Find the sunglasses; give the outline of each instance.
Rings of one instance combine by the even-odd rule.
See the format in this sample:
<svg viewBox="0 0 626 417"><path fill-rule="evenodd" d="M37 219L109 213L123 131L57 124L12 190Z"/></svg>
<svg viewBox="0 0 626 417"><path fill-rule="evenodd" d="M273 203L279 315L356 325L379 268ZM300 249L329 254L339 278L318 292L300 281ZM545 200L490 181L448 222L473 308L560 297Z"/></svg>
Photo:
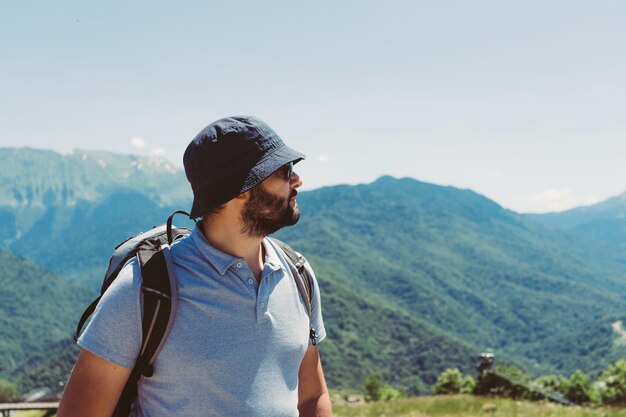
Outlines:
<svg viewBox="0 0 626 417"><path fill-rule="evenodd" d="M294 171L293 166L294 166L293 162L289 162L289 163L284 165L279 169L283 175L285 179L290 180L292 176Z"/></svg>

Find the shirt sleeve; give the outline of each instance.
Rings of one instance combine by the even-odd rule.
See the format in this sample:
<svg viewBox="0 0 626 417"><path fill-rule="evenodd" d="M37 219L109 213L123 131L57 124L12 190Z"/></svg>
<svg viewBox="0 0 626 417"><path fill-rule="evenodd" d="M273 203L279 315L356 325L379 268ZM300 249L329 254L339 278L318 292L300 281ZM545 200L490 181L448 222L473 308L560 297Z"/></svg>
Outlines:
<svg viewBox="0 0 626 417"><path fill-rule="evenodd" d="M320 291L316 276L308 261L305 263L305 267L309 273L312 278L313 284L313 292L311 306L312 308L310 320L313 327L316 333L318 343L322 341L326 338L326 333L323 320L321 301ZM309 343L313 343L310 340Z"/></svg>
<svg viewBox="0 0 626 417"><path fill-rule="evenodd" d="M126 264L120 272L118 276L102 297L90 321L78 340L79 346L109 361L126 368L133 368L141 346L142 331L141 326L141 299L140 295L141 281L138 263L133 259Z"/></svg>

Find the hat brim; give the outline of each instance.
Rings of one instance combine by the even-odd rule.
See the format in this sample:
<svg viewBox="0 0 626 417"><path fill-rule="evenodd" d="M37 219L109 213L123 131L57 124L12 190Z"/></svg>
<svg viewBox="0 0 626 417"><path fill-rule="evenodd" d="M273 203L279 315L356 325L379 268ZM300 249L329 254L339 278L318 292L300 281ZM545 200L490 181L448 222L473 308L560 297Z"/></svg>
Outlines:
<svg viewBox="0 0 626 417"><path fill-rule="evenodd" d="M285 145L283 145L264 155L249 171L245 171L241 174L222 179L219 184L215 184L211 189L201 193L195 193L194 199L190 215L190 218L194 219L201 216L210 210L255 187L287 163L291 162L296 163L306 158L305 155Z"/></svg>

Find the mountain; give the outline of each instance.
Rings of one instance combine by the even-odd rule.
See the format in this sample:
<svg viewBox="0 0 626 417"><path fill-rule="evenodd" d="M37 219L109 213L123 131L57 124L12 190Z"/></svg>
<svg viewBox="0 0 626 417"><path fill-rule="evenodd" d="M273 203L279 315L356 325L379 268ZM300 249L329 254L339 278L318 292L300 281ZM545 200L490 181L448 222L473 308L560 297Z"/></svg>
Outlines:
<svg viewBox="0 0 626 417"><path fill-rule="evenodd" d="M70 277L91 289L92 297L113 247L122 239L163 222L172 209L189 206L189 198L182 192L174 193L166 201L159 195L160 187L171 182L164 190L188 189L185 179L170 170L146 172L137 166L168 166L128 156L82 151L66 156L44 151L23 150L3 150L13 162L0 175L4 188L0 189L4 224L16 233L9 234L4 243L14 252L23 254L44 267ZM329 342L324 344L329 358L337 366L328 366L328 382L337 386L359 386L371 368L388 372L389 363L395 363L393 380L411 388L414 392L425 391L447 364L443 351L466 371L471 369L473 350L468 344L420 320L377 300L375 296L356 297L351 289L335 285L329 281L328 285L332 290L327 300L330 317L335 310L341 323L337 328L329 326ZM70 369L76 348L69 349L65 339L52 344L46 343L46 351L34 350L11 362L10 375L25 390L41 384L53 384ZM73 312L60 315L74 324L80 314ZM372 332L373 322L386 324ZM25 323L24 327L32 327L35 323ZM36 213L35 218L23 219ZM21 293L12 298L22 299Z"/></svg>
<svg viewBox="0 0 626 417"><path fill-rule="evenodd" d="M34 210L54 206L63 206L70 207L81 201L96 201L109 194L113 190L125 188L137 191L149 196L159 205L167 205L190 197L188 187L185 182L183 172L161 157L144 157L132 155L123 155L100 151L76 150L72 154L63 155L55 152L28 148L0 148L0 157L3 161L3 168L0 174L0 206ZM30 223L25 219L20 219L19 226Z"/></svg>
<svg viewBox="0 0 626 417"><path fill-rule="evenodd" d="M321 356L328 384L332 387L346 387L359 388L369 373L376 370L382 373L388 381L414 394L427 393L439 374L453 364L466 372L472 372L476 351L470 344L389 303L375 294L368 294L340 284L332 274L326 275L325 271L317 271L323 298L323 309L327 338L320 346Z"/></svg>
<svg viewBox="0 0 626 417"><path fill-rule="evenodd" d="M322 188L298 196L303 216L298 225L280 232L278 236L306 255L317 269L323 284L329 276L338 284L369 294L375 294L384 302L466 341L476 348L495 347L507 357L536 365L528 371L571 371L577 367L571 359L565 368L556 354L526 349L561 335L583 334L586 329L610 326L610 315L624 312L626 283L622 258L592 243L577 239L570 234L548 229L471 191L433 185L410 179L384 177L371 184ZM613 334L601 339L611 347ZM615 347L619 354L626 353L621 347Z"/></svg>
<svg viewBox="0 0 626 417"><path fill-rule="evenodd" d="M474 358L485 347L495 348L499 360L514 361L531 373L570 373L578 367L587 372L603 369L613 358L626 355L626 349L611 325L625 318L625 255L602 242L555 228L503 208L473 191L435 185L404 178L383 177L371 184L327 187L298 194L302 214L301 222L276 234L311 260L323 291L323 306L328 338L320 347L329 385L358 388L371 370L379 370L388 380L413 392L424 392L442 370L454 366L471 373ZM86 286L94 297L113 247L125 238L162 222L173 209L190 207L190 195L184 175L163 161L97 152L77 151L70 156L29 149L2 149L0 154L9 161L0 174L0 225L3 247L49 270L68 278L58 290L73 292L77 284ZM64 340L50 338L46 343L18 335L6 341L26 354L11 357L10 377L26 387L41 381L52 381L72 364ZM75 323L80 312L55 310L52 318ZM19 300L27 296L8 287L5 299ZM38 320L24 320L21 326L29 334ZM51 300L34 290L43 310ZM0 325L0 334L13 323L9 320ZM34 276L55 276L38 269ZM28 280L25 287L42 285ZM85 303L74 303L80 311Z"/></svg>
<svg viewBox="0 0 626 417"><path fill-rule="evenodd" d="M190 206L191 194L183 172L161 158L150 158L92 151L78 150L68 155L26 148L15 149L0 148L0 157L4 161L0 176L0 247L28 257L48 270L95 286L99 280L112 249L123 238L164 222L168 214L177 209Z"/></svg>
<svg viewBox="0 0 626 417"><path fill-rule="evenodd" d="M2 251L0 253L0 378L13 374L15 369L31 357L46 355L50 347L71 339L76 323L75 319L79 317L91 296L87 290L80 286L44 270L23 257ZM65 374L56 377L66 378Z"/></svg>
<svg viewBox="0 0 626 417"><path fill-rule="evenodd" d="M528 214L527 217L533 220L556 228L573 232L582 236L604 242L617 247L623 251L626 251L626 192L624 194L611 198L603 202L589 206L576 208L562 212L541 214Z"/></svg>

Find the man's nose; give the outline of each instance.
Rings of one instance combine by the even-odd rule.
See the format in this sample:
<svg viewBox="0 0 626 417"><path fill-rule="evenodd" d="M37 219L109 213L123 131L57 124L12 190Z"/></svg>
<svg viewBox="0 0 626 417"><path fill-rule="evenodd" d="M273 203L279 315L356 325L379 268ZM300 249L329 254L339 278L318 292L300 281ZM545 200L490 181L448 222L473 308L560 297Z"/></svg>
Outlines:
<svg viewBox="0 0 626 417"><path fill-rule="evenodd" d="M292 188L294 189L299 187L302 186L302 181L299 175L294 171L291 176L290 179L290 188Z"/></svg>

